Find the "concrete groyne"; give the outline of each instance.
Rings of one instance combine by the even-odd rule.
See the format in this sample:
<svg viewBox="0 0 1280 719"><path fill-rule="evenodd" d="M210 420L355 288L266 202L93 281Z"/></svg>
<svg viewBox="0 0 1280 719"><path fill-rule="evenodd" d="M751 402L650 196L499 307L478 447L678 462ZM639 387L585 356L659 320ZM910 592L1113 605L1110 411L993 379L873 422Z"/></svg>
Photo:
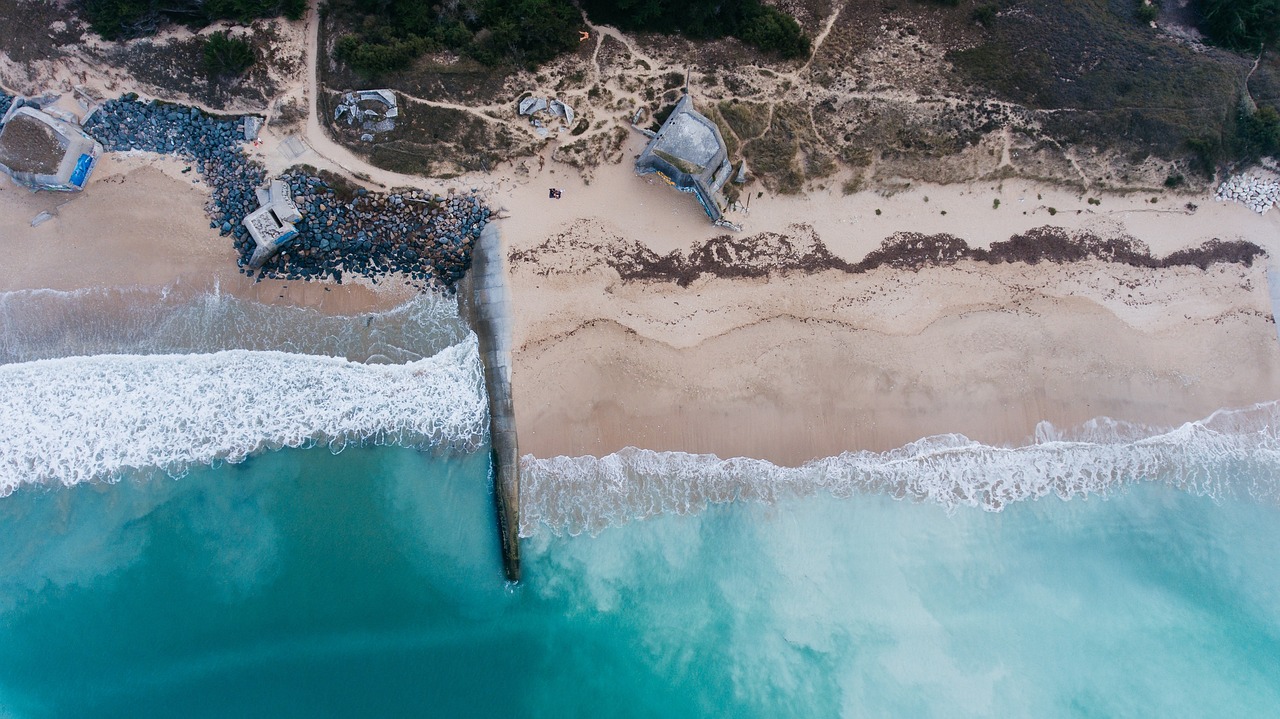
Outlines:
<svg viewBox="0 0 1280 719"><path fill-rule="evenodd" d="M471 270L459 286L459 298L464 314L478 337L481 356L483 361L490 413L491 447L495 500L506 578L513 582L520 581L519 520L519 457L511 389L511 318L506 286L506 269L496 222L486 224L473 250Z"/></svg>

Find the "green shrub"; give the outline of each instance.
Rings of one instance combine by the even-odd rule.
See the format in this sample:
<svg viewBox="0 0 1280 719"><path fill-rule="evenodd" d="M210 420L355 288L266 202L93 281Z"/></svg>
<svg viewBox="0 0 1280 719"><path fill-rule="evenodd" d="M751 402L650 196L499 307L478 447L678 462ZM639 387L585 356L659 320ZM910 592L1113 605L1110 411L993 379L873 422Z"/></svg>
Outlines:
<svg viewBox="0 0 1280 719"><path fill-rule="evenodd" d="M104 38L112 40L137 36L153 32L159 19L159 14L153 0L85 0L83 7L86 20L94 31Z"/></svg>
<svg viewBox="0 0 1280 719"><path fill-rule="evenodd" d="M247 24L254 19L282 15L292 20L299 20L305 15L308 0L173 0L165 2L158 0L80 0L86 20L94 31L106 39L120 39L152 34L164 19L179 22L198 28L220 19L228 19Z"/></svg>
<svg viewBox="0 0 1280 719"><path fill-rule="evenodd" d="M582 0L582 6L594 22L612 25L624 30L674 33L696 39L708 39L733 36L765 52L788 58L806 57L810 49L810 42L793 17L771 6L764 5L758 0Z"/></svg>
<svg viewBox="0 0 1280 719"><path fill-rule="evenodd" d="M1212 177L1223 154L1221 142L1211 136L1199 136L1190 138L1186 141L1187 149L1191 152L1192 158L1191 167L1206 177Z"/></svg>
<svg viewBox="0 0 1280 719"><path fill-rule="evenodd" d="M794 59L806 57L810 50L810 41L803 33L797 21L792 17L770 6L759 6L759 10L743 22L735 34L742 41L759 49L764 52L773 53L785 59Z"/></svg>
<svg viewBox="0 0 1280 719"><path fill-rule="evenodd" d="M429 48L429 43L421 38L413 37L406 40L391 40L387 42L368 42L355 35L347 35L340 39L336 48L337 57L359 71L374 76L403 69L409 66L415 59Z"/></svg>
<svg viewBox="0 0 1280 719"><path fill-rule="evenodd" d="M469 56L487 65L512 64L533 67L577 46L580 17L568 0L470 0L434 5L416 0L330 0L326 11L337 14L354 32L339 41L338 58L363 74L376 75L403 69L424 53L444 49Z"/></svg>
<svg viewBox="0 0 1280 719"><path fill-rule="evenodd" d="M1237 120L1235 141L1236 147L1235 155L1239 158L1248 161L1280 153L1280 113L1273 106L1262 106L1252 113L1242 112Z"/></svg>
<svg viewBox="0 0 1280 719"><path fill-rule="evenodd" d="M1159 15L1159 6L1155 1L1149 2L1145 0L1137 0L1136 11L1137 18L1140 22L1147 23L1155 21Z"/></svg>
<svg viewBox="0 0 1280 719"><path fill-rule="evenodd" d="M1211 41L1226 48L1245 51L1256 51L1280 38L1280 0L1193 0L1200 19L1200 28Z"/></svg>
<svg viewBox="0 0 1280 719"><path fill-rule="evenodd" d="M971 14L972 21L985 27L989 25L995 20L998 9L994 4L985 4L974 8Z"/></svg>
<svg viewBox="0 0 1280 719"><path fill-rule="evenodd" d="M239 76L255 63L255 56L251 44L243 39L229 37L225 31L209 35L204 46L204 57L205 67L210 77L214 79Z"/></svg>

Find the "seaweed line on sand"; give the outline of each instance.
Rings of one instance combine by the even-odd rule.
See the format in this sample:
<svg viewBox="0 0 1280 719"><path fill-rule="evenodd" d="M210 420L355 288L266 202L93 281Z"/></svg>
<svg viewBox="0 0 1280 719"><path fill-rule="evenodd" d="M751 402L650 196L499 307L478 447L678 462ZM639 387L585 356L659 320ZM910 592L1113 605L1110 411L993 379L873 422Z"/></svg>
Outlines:
<svg viewBox="0 0 1280 719"><path fill-rule="evenodd" d="M583 227L576 225L534 247L510 252L509 259L513 265L527 264L540 274L576 274L602 264L612 268L625 281L673 282L686 287L704 274L720 278L759 277L792 272L811 273L832 270L858 274L883 267L912 270L952 265L965 259L992 264L1020 262L1034 265L1042 261L1060 264L1094 260L1147 268L1194 266L1204 270L1214 263L1251 264L1266 252L1259 246L1248 241L1211 239L1198 246L1157 258L1143 242L1126 235L1106 237L1088 232L1071 232L1061 227L1041 226L991 244L989 248L975 248L952 234L895 233L855 264L833 255L809 225L792 225L790 234L767 232L744 237L725 234L693 247L686 253L677 250L665 255L657 254L639 242L611 235L599 241L584 239Z"/></svg>

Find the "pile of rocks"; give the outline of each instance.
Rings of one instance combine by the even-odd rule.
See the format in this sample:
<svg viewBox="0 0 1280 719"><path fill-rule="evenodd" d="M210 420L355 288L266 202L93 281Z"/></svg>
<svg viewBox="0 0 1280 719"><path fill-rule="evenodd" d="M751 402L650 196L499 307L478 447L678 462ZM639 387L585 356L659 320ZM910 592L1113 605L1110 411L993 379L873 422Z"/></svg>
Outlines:
<svg viewBox="0 0 1280 719"><path fill-rule="evenodd" d="M0 118L7 112L13 101L14 97L1 92L0 93Z"/></svg>
<svg viewBox="0 0 1280 719"><path fill-rule="evenodd" d="M248 159L242 150L243 124L239 118L219 118L211 116L194 107L140 102L132 94L105 102L83 127L108 150L118 152L135 150L176 155L191 162L211 188L212 198L206 209L212 221L210 227L220 228L223 235L234 235L238 248L241 241L248 239L248 231L240 224L243 217L257 208L256 188L266 181L266 171Z"/></svg>
<svg viewBox="0 0 1280 719"><path fill-rule="evenodd" d="M340 280L344 271L372 277L397 273L427 285L450 287L464 276L470 265L472 249L491 213L473 194L442 197L416 191L388 194L356 190L352 196L344 197L318 177L289 172L281 177L289 186L294 200L303 216L295 225L300 235L263 266L264 276L290 279L328 277ZM252 254L252 241L248 242L247 253Z"/></svg>
<svg viewBox="0 0 1280 719"><path fill-rule="evenodd" d="M1264 214L1280 201L1280 182L1265 179L1249 175L1237 175L1222 183L1215 194L1215 201L1231 200L1244 204L1259 214Z"/></svg>
<svg viewBox="0 0 1280 719"><path fill-rule="evenodd" d="M344 272L370 277L398 273L427 286L451 288L470 266L471 251L491 213L476 196L467 194L445 198L415 192L391 194L371 193L363 189L343 194L318 177L297 173L282 175L303 215L296 238L256 271L258 277L289 279L332 279L340 282ZM84 128L110 151L139 150L177 155L191 162L213 190L208 209L212 227L233 238L242 273L255 274L248 264L256 245L240 220L258 207L255 190L266 182L265 170L246 156L242 150L243 118L217 118L192 107L139 102L134 95L106 102Z"/></svg>

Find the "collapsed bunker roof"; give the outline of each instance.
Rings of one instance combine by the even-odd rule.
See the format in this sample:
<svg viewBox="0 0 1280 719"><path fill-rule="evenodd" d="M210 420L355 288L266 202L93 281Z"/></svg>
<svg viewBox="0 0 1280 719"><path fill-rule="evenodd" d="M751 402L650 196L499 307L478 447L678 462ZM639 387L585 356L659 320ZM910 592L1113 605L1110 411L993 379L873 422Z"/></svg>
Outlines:
<svg viewBox="0 0 1280 719"><path fill-rule="evenodd" d="M15 182L35 190L78 191L82 189L104 148L76 126L51 116L32 106L20 106L10 110L0 130L0 169L10 175Z"/></svg>
<svg viewBox="0 0 1280 719"><path fill-rule="evenodd" d="M686 93L676 105L670 115L644 149L636 162L636 171L641 174L656 172L667 178L678 189L695 195L712 221L719 223L723 216L715 195L729 178L732 169L723 138L715 124L694 109L691 97Z"/></svg>

